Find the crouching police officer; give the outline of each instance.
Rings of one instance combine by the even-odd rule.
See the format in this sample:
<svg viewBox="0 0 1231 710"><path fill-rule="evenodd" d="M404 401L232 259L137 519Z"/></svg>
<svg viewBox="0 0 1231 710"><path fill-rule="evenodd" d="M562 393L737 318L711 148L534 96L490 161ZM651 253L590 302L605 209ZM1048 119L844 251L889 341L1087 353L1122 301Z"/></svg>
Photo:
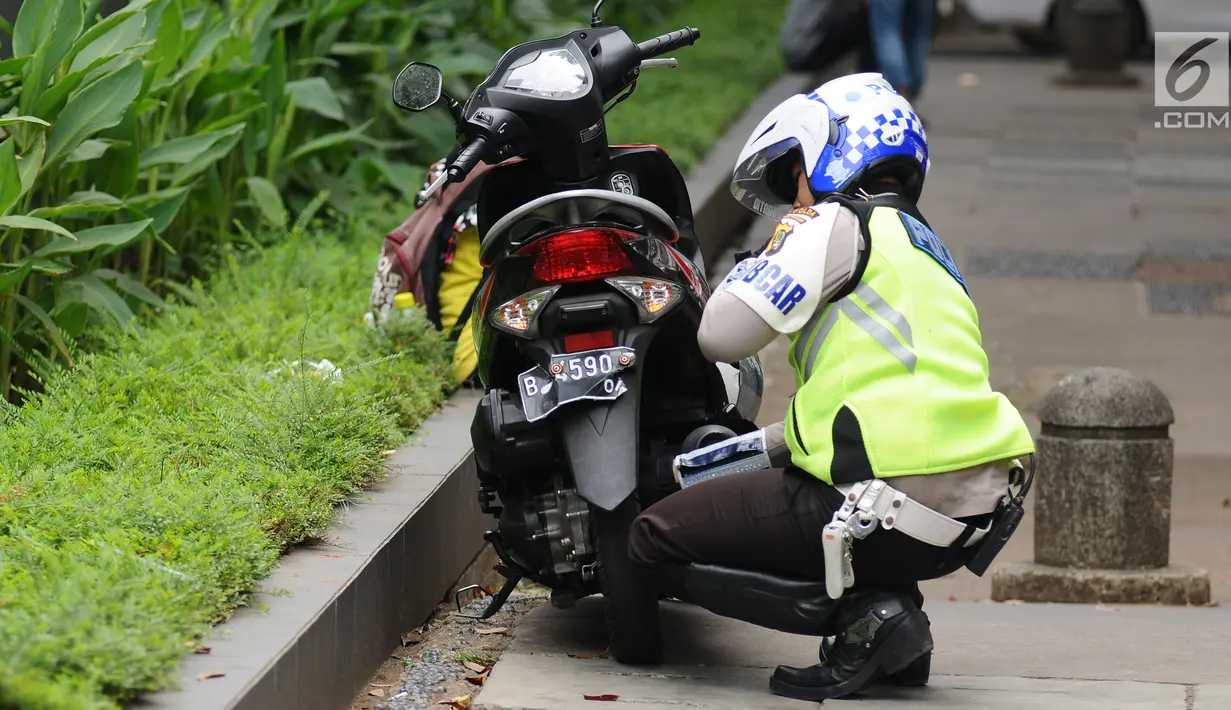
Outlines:
<svg viewBox="0 0 1231 710"><path fill-rule="evenodd" d="M784 421L755 433L770 468L719 477L685 488L650 507L635 520L629 541L632 559L680 582L678 596L712 611L778 630L822 636L821 664L803 668L780 666L769 681L772 693L813 701L854 694L879 681L915 686L928 683L932 639L917 583L967 567L981 575L1018 523L1028 483L1016 458L1034 454L1032 438L1018 411L991 386L975 308L957 265L916 206L930 162L924 130L910 104L877 73L845 76L781 103L757 126L737 162L731 191L744 206L780 222L760 254L742 260L710 298L697 337L711 362L738 362L786 333L798 388Z"/></svg>

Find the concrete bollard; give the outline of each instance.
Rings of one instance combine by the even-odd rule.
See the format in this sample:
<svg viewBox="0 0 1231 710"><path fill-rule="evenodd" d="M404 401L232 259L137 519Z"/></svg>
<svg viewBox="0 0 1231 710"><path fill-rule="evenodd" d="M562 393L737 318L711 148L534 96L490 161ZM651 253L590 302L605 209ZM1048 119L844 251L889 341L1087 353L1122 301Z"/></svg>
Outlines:
<svg viewBox="0 0 1231 710"><path fill-rule="evenodd" d="M1128 11L1122 0L1060 0L1057 11L1057 25L1067 61L1067 71L1054 79L1055 83L1062 86L1085 87L1136 87L1140 82L1135 75L1127 73L1124 68L1130 49Z"/></svg>
<svg viewBox="0 0 1231 710"><path fill-rule="evenodd" d="M1045 395L1038 412L1043 428L1037 440L1037 478L1033 491L1035 563L1005 563L992 570L992 599L997 601L1018 600L1035 602L1102 603L1208 604L1211 586L1206 570L1169 567L1173 442L1168 433L1175 416L1166 397L1153 383L1118 368L1091 368L1067 375Z"/></svg>

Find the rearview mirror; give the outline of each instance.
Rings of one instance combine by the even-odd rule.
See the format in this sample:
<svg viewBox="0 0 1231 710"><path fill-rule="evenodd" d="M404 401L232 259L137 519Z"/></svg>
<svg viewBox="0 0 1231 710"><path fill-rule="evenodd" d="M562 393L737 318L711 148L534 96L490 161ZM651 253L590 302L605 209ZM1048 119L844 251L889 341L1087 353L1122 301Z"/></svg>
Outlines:
<svg viewBox="0 0 1231 710"><path fill-rule="evenodd" d="M443 77L440 69L433 65L417 62L411 62L399 74L393 83L393 100L396 106L407 111L422 111L436 104L441 98Z"/></svg>

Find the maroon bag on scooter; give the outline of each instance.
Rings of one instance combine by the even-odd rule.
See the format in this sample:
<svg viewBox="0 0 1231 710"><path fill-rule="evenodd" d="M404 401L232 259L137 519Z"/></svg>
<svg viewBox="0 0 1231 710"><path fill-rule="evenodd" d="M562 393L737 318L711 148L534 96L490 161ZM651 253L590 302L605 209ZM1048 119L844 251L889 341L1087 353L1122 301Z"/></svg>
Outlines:
<svg viewBox="0 0 1231 710"><path fill-rule="evenodd" d="M441 329L439 300L437 292L440 274L450 255L454 232L457 227L467 228L472 225L459 225L476 204L482 176L494 167L480 162L461 183L449 183L425 200L416 200L416 211L395 229L386 235L378 262L370 299L371 310L378 323L393 307L394 296L409 291L418 303L423 305L429 318L437 328ZM451 336L455 339L469 317L469 303L452 330ZM429 169L427 183L431 183L443 172L445 161L439 161Z"/></svg>

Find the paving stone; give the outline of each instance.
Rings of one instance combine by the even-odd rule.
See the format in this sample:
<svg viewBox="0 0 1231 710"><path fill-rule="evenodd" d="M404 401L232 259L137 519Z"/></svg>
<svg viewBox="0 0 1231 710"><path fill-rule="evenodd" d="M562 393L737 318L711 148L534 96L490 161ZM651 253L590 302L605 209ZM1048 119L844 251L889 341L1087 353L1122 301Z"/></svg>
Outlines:
<svg viewBox="0 0 1231 710"><path fill-rule="evenodd" d="M1212 259L1231 260L1231 227L1227 233L1228 239L1221 239L1211 238L1199 239L1183 237L1160 237L1147 240L1146 245L1146 253L1151 254L1160 254L1193 257L1201 259Z"/></svg>
<svg viewBox="0 0 1231 710"><path fill-rule="evenodd" d="M1133 172L1137 180L1145 185L1158 184L1209 186L1231 186L1231 158L1205 154L1179 154L1172 152L1164 153L1148 153L1137 156L1133 166Z"/></svg>
<svg viewBox="0 0 1231 710"><path fill-rule="evenodd" d="M1220 287L1202 284L1182 284L1152 283L1147 285L1147 301L1150 312L1157 315L1187 315L1192 316L1216 314L1215 299L1223 294L1224 290Z"/></svg>
<svg viewBox="0 0 1231 710"><path fill-rule="evenodd" d="M963 273L972 276L995 276L1019 278L1073 279L1084 280L1128 280L1138 260L1136 255L1075 254L1057 252L1002 248L968 247L964 254Z"/></svg>
<svg viewBox="0 0 1231 710"><path fill-rule="evenodd" d="M672 708L685 707L713 710L791 710L822 707L827 705L796 701L767 692L767 670L736 667L700 666L669 666L651 669L631 669L607 660L588 660L507 652L500 660L476 701L478 710L569 710L588 706L586 695L595 700L603 696L623 706ZM1178 710L1185 709L1185 686L1117 681L1067 680L997 677L933 676L928 687L907 689L874 688L854 701L860 710L891 710L1012 708L1016 710Z"/></svg>
<svg viewBox="0 0 1231 710"><path fill-rule="evenodd" d="M1190 710L1225 710L1231 707L1231 685L1206 685L1192 688L1193 704Z"/></svg>

